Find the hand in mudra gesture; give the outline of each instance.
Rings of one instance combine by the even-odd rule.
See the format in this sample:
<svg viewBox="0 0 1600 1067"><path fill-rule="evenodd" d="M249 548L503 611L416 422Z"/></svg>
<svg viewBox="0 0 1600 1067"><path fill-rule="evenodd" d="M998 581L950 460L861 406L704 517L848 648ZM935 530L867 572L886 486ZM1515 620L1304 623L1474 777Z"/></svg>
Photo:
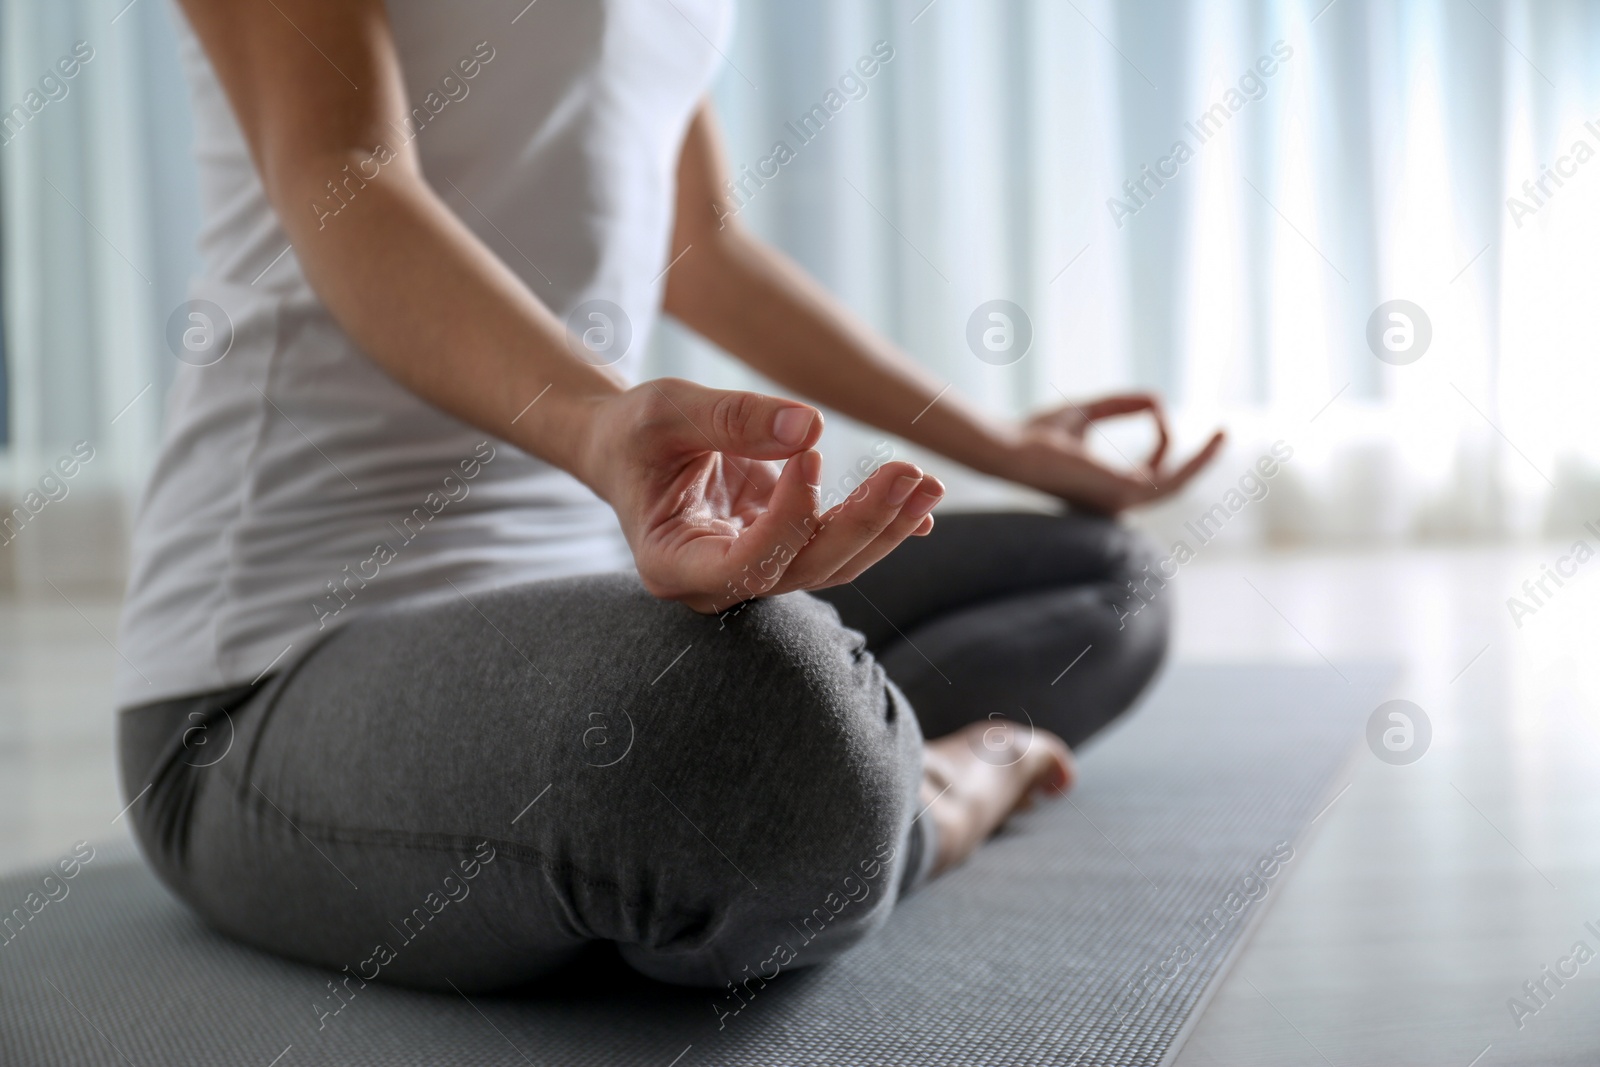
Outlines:
<svg viewBox="0 0 1600 1067"><path fill-rule="evenodd" d="M850 498L825 513L818 512L822 456L812 448L822 432L822 414L804 404L755 393L717 390L679 379L656 379L599 402L591 429L587 480L616 511L645 587L659 598L677 600L702 613L719 612L752 597L838 585L852 580L909 537L928 533L934 523L930 512L943 496L943 486L911 463L890 461L874 472Z"/></svg>
<svg viewBox="0 0 1600 1067"><path fill-rule="evenodd" d="M1177 466L1164 465L1170 433L1160 401L1150 394L1121 394L1079 403L1071 403L1035 414L1023 423L1009 451L1004 472L1008 477L1087 509L1113 515L1134 506L1154 502L1177 492L1215 458L1226 438L1220 430L1194 455ZM1144 462L1122 469L1105 463L1090 451L1085 437L1099 420L1136 414L1147 411L1154 422L1158 439Z"/></svg>

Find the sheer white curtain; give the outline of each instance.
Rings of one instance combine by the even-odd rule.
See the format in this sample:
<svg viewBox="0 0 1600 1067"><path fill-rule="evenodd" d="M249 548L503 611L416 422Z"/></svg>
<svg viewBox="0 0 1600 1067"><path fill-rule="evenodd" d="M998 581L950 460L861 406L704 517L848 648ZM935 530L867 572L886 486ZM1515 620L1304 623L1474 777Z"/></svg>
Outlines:
<svg viewBox="0 0 1600 1067"><path fill-rule="evenodd" d="M891 42L896 58L751 200L743 216L793 253L966 397L1004 415L1121 386L1163 390L1191 444L1219 421L1232 430L1232 446L1211 474L1150 522L1169 530L1218 501L1273 441L1294 449L1266 500L1242 510L1226 535L1322 543L1561 534L1600 512L1591 418L1600 371L1593 356L1600 162L1576 163L1574 141L1600 151L1594 55L1600 22L1593 4L1426 0L1397 4L1344 0L1273 4L1225 0L1120 3L946 0L864 5L838 0L793 8L748 1L718 94L737 163L755 163L875 40ZM963 338L968 313L995 296L1021 304L1036 328L1032 351L1003 368L975 359ZM1381 362L1367 343L1368 319L1379 305L1399 298L1421 307L1432 329L1428 351L1409 365ZM740 379L693 343L674 336L660 347L661 364ZM875 434L852 428L829 443L847 463ZM987 503L1005 494L958 475L958 500ZM1559 164L1563 186L1546 179L1539 207L1521 187ZM1146 165L1176 176L1127 193ZM1109 452L1137 447L1127 430L1100 442ZM1180 140L1192 155L1167 164ZM1536 211L1510 211L1513 193Z"/></svg>
<svg viewBox="0 0 1600 1067"><path fill-rule="evenodd" d="M59 582L116 583L128 510L154 452L164 391L174 362L162 340L166 317L182 300L194 265L194 193L188 111L176 65L169 10L162 0L0 0L0 252L0 319L5 329L7 433L0 445L0 505L18 504L78 441L89 441L95 456L67 484L67 494L0 551L0 584L43 589L46 574Z"/></svg>
<svg viewBox="0 0 1600 1067"><path fill-rule="evenodd" d="M169 10L163 0L43 3L39 0L0 0L0 106L8 123L0 152L4 234L4 309L10 376L11 450L18 460L54 459L53 449L82 437L104 446L104 470L138 477L159 421L159 391L170 378L171 358L161 340L167 313L181 301L193 267L194 193L188 111L177 72ZM65 57L85 57L72 77L61 77L59 64ZM123 409L148 383L154 386L134 408ZM55 77L54 99L40 88L47 77Z"/></svg>
<svg viewBox="0 0 1600 1067"><path fill-rule="evenodd" d="M1188 495L1144 520L1168 532L1219 502L1275 440L1294 449L1264 499L1237 510L1227 538L1337 542L1562 534L1600 513L1600 445L1589 431L1600 379L1593 325L1600 230L1600 157L1600 10L1579 0L1308 0L1275 4L1242 0L813 0L744 0L716 92L748 224L775 241L968 400L1004 416L1112 389L1153 388L1167 395L1187 445L1221 422L1233 433L1228 453ZM128 495L150 460L168 368L162 329L191 269L194 226L187 120L165 0L0 0L0 106L11 107L79 39L96 50L66 99L48 104L1 153L11 487L25 486L56 449L88 436L106 461L95 469ZM965 338L975 308L998 298L1024 308L1034 335L1026 356L1004 366L977 358ZM1367 343L1368 317L1392 299L1420 306L1432 329L1428 351L1404 366L1380 361ZM653 340L651 368L722 384L754 383L752 375L668 324ZM886 435L835 419L825 445L833 484ZM1025 498L1023 494L932 462L967 506ZM1118 428L1096 442L1112 456L1143 446L1136 429Z"/></svg>
<svg viewBox="0 0 1600 1067"><path fill-rule="evenodd" d="M1117 56L1070 5L1055 3L980 4L963 0L913 0L868 4L829 1L815 4L742 3L729 62L715 93L737 179L770 155L779 141L794 148L794 158L761 186L741 181L742 220L798 258L875 327L887 332L964 398L998 412L1018 412L1061 397L1055 387L1078 392L1113 389L1137 376L1126 327L1128 244L1105 231L1105 196L1120 181ZM965 339L969 317L980 304L999 298L1024 308L1034 334L1027 356L1000 366L976 357ZM725 385L756 380L668 326L656 349L657 366ZM885 434L834 419L823 445L832 486ZM969 506L1015 499L1019 494L930 460ZM852 100L840 81L875 50L892 54ZM795 136L801 115L830 100L840 108L807 144ZM1115 26L1110 4L1086 0L1079 9L1109 30ZM927 458L895 440L900 456Z"/></svg>

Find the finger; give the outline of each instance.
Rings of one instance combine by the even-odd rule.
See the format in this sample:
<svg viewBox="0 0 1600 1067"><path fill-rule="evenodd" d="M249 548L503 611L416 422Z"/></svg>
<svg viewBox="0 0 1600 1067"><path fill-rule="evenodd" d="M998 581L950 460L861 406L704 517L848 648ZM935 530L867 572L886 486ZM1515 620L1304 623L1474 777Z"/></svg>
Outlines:
<svg viewBox="0 0 1600 1067"><path fill-rule="evenodd" d="M1074 506L1106 515L1115 515L1133 504L1152 497L1159 492L1160 487L1145 470L1112 467L1095 457L1085 457L1086 461L1072 471L1070 479L1056 490L1057 494L1071 502Z"/></svg>
<svg viewBox="0 0 1600 1067"><path fill-rule="evenodd" d="M1202 449L1178 469L1157 479L1157 488L1155 492L1148 494L1147 499L1153 500L1172 495L1180 490L1214 459L1226 442L1225 432L1217 431Z"/></svg>
<svg viewBox="0 0 1600 1067"><path fill-rule="evenodd" d="M774 591L790 565L821 527L821 520L817 513L818 487L821 479L822 457L817 451L808 449L785 463L762 515L736 538L732 549L722 562L722 574L710 576L709 587L720 590L716 597L719 609Z"/></svg>
<svg viewBox="0 0 1600 1067"><path fill-rule="evenodd" d="M1146 462L1146 466L1153 470L1158 469L1167 452L1170 440L1170 431L1163 405L1158 397L1151 394L1121 394L1086 403L1083 409L1086 418L1093 421L1145 412L1150 414L1155 425L1157 440Z"/></svg>
<svg viewBox="0 0 1600 1067"><path fill-rule="evenodd" d="M814 588L824 582L889 528L923 479L922 471L910 463L892 462L880 467L849 498L823 516L820 530L789 567L778 591ZM909 530L895 539L896 544L908 534Z"/></svg>
<svg viewBox="0 0 1600 1067"><path fill-rule="evenodd" d="M1093 420L1104 419L1146 411L1159 406L1159 400L1151 394L1116 394L1075 405L1086 418Z"/></svg>
<svg viewBox="0 0 1600 1067"><path fill-rule="evenodd" d="M1135 503L1154 498L1160 487L1139 476L1106 470L1101 478L1080 487L1069 496L1077 506L1109 516L1117 515Z"/></svg>
<svg viewBox="0 0 1600 1067"><path fill-rule="evenodd" d="M917 535L918 530L932 528L933 516L929 513L944 497L945 489L937 478L926 477L915 489L898 514L884 530L822 583L812 588L820 588L844 584L852 581L895 549L908 537Z"/></svg>
<svg viewBox="0 0 1600 1067"><path fill-rule="evenodd" d="M813 446L821 435L823 420L819 412L805 404L753 392L710 389L681 379L662 379L648 383L654 392L647 396L644 418L669 444L689 452L715 451L755 459L784 459Z"/></svg>
<svg viewBox="0 0 1600 1067"><path fill-rule="evenodd" d="M1146 462L1147 466L1152 470L1159 470L1168 450L1170 439L1170 430L1163 404L1157 398L1152 398L1154 402L1149 410L1156 427L1157 440Z"/></svg>

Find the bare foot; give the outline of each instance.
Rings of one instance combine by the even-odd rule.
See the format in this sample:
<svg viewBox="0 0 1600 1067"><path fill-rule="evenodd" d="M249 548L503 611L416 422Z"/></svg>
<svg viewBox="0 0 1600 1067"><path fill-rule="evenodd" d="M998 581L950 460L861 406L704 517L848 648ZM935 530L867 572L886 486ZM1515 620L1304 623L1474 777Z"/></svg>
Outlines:
<svg viewBox="0 0 1600 1067"><path fill-rule="evenodd" d="M1036 791L1061 796L1075 781L1075 769L1070 750L1060 738L1050 732L998 718L976 722L956 732L925 744L921 803L937 828L938 843L933 872L934 876L963 861L1014 812L1028 808Z"/></svg>

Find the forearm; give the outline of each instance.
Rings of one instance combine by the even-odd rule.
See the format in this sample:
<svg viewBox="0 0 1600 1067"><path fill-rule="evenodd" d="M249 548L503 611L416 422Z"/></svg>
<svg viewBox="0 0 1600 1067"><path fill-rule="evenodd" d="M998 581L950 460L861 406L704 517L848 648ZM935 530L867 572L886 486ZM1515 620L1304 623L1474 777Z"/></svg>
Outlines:
<svg viewBox="0 0 1600 1067"><path fill-rule="evenodd" d="M565 327L445 206L405 159L398 160L360 188L336 217L319 218L310 205L325 198L324 180L358 157L332 154L298 161L293 172L268 186L309 282L338 321L369 356L408 389L454 415L588 481L582 449L589 410L598 401L623 389L611 373L577 359L568 349Z"/></svg>
<svg viewBox="0 0 1600 1067"><path fill-rule="evenodd" d="M735 229L702 238L672 270L666 294L666 310L685 324L773 380L846 415L906 439L985 473L1001 473L1014 435L1007 426L978 412L863 322L777 250Z"/></svg>

